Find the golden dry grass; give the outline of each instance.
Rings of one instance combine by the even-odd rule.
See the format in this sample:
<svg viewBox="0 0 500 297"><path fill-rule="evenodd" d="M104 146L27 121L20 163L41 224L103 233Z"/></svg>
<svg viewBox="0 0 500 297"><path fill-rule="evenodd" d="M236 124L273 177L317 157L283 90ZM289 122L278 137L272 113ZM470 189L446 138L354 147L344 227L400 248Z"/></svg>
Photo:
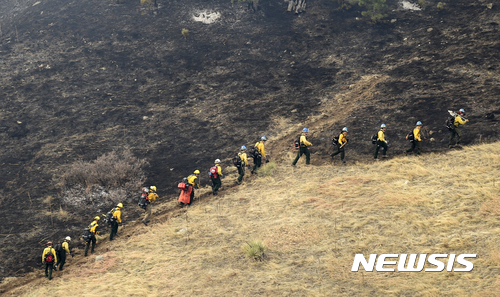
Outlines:
<svg viewBox="0 0 500 297"><path fill-rule="evenodd" d="M114 296L117 291L122 296L412 296L496 296L500 290L500 181L500 142L469 147L446 154L431 154L420 157L402 157L382 162L341 167L300 165L296 168L277 163L272 175L253 179L214 198L201 200L188 209L177 210L161 219L161 212L173 207L174 201L156 208L156 222L147 227L140 225L125 228L131 237L120 236L115 242L98 245L97 253L104 256L104 261L95 262L93 258L81 259L78 264L69 259L66 271L61 275L59 271L49 285L38 270L39 279L9 292L13 296ZM477 254L472 272L406 273L369 273L361 269L357 274L350 271L355 253L371 254L394 253L434 253ZM265 262L254 261L242 253L242 245L253 240L260 240L267 246Z"/></svg>

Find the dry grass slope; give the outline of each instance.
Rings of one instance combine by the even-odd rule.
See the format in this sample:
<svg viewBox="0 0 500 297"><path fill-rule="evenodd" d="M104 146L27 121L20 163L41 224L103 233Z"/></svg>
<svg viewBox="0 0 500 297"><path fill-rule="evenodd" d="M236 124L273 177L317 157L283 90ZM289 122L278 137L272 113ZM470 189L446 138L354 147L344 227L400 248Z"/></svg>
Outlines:
<svg viewBox="0 0 500 297"><path fill-rule="evenodd" d="M433 154L420 157L402 157L383 162L342 167L324 166L305 166L302 159L296 169L287 164L277 164L271 176L257 178L214 199L202 200L188 209L182 209L162 222L157 222L148 227L140 226L127 230L134 235L99 247L97 251L105 257L103 262L95 262L89 258L78 267L70 261L66 272L57 274L50 284L42 278L9 293L14 296L116 296L114 292L120 292L122 296L333 296L494 296L500 292L500 205L500 142L470 147L445 154ZM350 272L355 253L371 254L394 253L475 253L474 270L469 273L444 272L436 273L367 273L362 269L357 273ZM244 255L241 246L253 240L261 240L266 246L266 259L260 263ZM173 202L165 208L175 206Z"/></svg>

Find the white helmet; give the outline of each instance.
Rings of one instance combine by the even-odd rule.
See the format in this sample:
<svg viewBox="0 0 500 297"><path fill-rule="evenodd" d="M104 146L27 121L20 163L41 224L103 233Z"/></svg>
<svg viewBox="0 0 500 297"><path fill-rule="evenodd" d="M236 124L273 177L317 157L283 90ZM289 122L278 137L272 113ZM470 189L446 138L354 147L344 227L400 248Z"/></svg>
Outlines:
<svg viewBox="0 0 500 297"><path fill-rule="evenodd" d="M71 239L68 235L65 239L65 240L70 241L71 241Z"/></svg>
<svg viewBox="0 0 500 297"><path fill-rule="evenodd" d="M215 162L215 164L217 164L221 163L220 159L216 159Z"/></svg>

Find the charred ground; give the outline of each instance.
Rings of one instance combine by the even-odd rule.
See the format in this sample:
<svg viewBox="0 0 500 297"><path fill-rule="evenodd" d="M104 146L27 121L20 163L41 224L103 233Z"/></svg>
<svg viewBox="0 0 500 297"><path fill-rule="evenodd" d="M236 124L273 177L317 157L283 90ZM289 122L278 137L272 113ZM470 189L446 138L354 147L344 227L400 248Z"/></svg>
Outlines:
<svg viewBox="0 0 500 297"><path fill-rule="evenodd" d="M311 129L310 139L314 144L313 163L329 162L330 137L343 126L349 126L351 142L347 157L351 160L368 160L372 149L368 140L382 121L387 124L392 154L401 153L407 144L402 139L417 120L421 120L436 141L424 143L424 152L442 151L449 137L443 125L447 109L466 108L470 122L464 130L464 144L498 139L499 125L491 115L500 114L498 99L500 88L499 37L500 9L498 5L487 8L488 1L451 0L443 11L436 8L437 1L427 1L428 5L423 11L404 11L396 2L390 1L391 10L387 21L375 24L360 20L360 9L339 10L335 0L308 1L308 12L298 15L286 12L286 2L264 0L256 13L249 12L245 6L224 1L160 1L158 9L140 5L138 1L33 1L4 1L0 6L0 97L0 165L0 182L3 224L0 228L1 252L12 256L1 264L0 277L22 274L37 266L43 241L70 235L77 237L93 215L61 203L61 192L53 181L67 165L79 159L92 160L104 153L128 147L138 156L149 161L148 182L157 185L161 196L172 193L179 178L197 168L204 172L215 158L229 159L241 144L251 144L264 134L270 138L269 149L273 158L280 158L296 135L283 134L275 123L281 119L290 125L303 123ZM71 220L50 220L44 201L49 196L55 197L54 205L71 212ZM219 21L209 25L191 20L192 15L206 9L222 13ZM366 97L355 88L367 77L378 77ZM135 206L132 202L124 215L129 219L136 215ZM325 106L333 105L339 110L325 116ZM337 94L346 94L346 101L338 101ZM186 37L180 33L184 27L191 33ZM349 102L351 96L358 96L358 102Z"/></svg>

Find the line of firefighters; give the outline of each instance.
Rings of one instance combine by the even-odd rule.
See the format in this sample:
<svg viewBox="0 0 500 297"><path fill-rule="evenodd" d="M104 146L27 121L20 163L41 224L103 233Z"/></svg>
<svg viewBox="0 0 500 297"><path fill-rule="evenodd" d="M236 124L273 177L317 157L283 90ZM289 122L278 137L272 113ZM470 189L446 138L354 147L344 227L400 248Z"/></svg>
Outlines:
<svg viewBox="0 0 500 297"><path fill-rule="evenodd" d="M254 162L253 168L249 165L246 145L242 146L237 156L232 160L238 170L237 184L241 184L245 173L245 168L252 168L251 173L256 174L263 161L268 162L265 150L266 137L262 136L260 141L251 148L250 155ZM66 260L66 254L71 254L69 248L70 237L68 236L54 247L50 240L42 255L42 262L45 266L45 277L52 279L52 271L58 268L62 271ZM195 170L192 174L185 178L178 186L181 190L178 200L180 206L192 204L194 197L194 189L199 189L199 170ZM156 185L142 188L142 194L138 204L144 210L145 214L142 223L147 226L150 221L152 204L158 197ZM461 142L461 132L458 127L468 122L464 117L465 113L463 108L456 113L449 112L453 115L447 122L450 133L449 147L453 147L453 142L456 138L456 146ZM84 256L88 255L89 247L92 254L97 243L96 236L99 232L100 217L96 216L90 225L84 231L82 238L86 242ZM313 144L306 139L310 129L304 128L301 135L295 142L295 146L298 150L297 155L292 163L294 167L302 155L306 155L306 164L310 164L310 153L308 149ZM122 203L118 203L111 211L106 214L105 221L112 226L109 239L111 242L118 233L118 226L122 223L121 216ZM388 147L385 135L386 125L381 123L380 130L372 138L372 142L376 145L374 153L374 159L378 159L378 153L382 147L382 157L386 157ZM221 179L222 175L221 160L217 158L209 172L212 183L212 194L217 195L222 184ZM347 134L349 129L345 126L339 135L333 138L333 142L338 149L329 156L333 157L340 154L341 161L345 164L345 146L348 142ZM411 146L405 153L414 152L420 156L420 144L422 140L420 132L423 123L419 120L414 129L405 138L411 141Z"/></svg>

